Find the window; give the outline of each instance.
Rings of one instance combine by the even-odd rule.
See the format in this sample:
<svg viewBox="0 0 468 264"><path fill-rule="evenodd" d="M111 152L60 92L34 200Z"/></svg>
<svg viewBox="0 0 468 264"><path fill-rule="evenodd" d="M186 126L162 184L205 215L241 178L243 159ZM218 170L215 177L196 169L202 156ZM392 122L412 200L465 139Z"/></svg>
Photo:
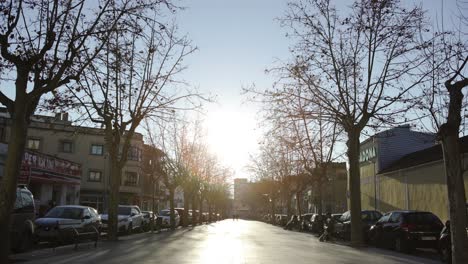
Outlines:
<svg viewBox="0 0 468 264"><path fill-rule="evenodd" d="M83 218L88 217L88 219L92 218L92 216L89 210L87 209L89 208L85 208L83 211Z"/></svg>
<svg viewBox="0 0 468 264"><path fill-rule="evenodd" d="M60 147L60 151L66 153L72 153L73 151L73 143L70 141L62 141Z"/></svg>
<svg viewBox="0 0 468 264"><path fill-rule="evenodd" d="M139 161L141 161L141 150L137 147L132 146L129 148L128 155L128 160Z"/></svg>
<svg viewBox="0 0 468 264"><path fill-rule="evenodd" d="M92 144L91 147L91 154L94 155L103 155L104 151L104 146L99 144Z"/></svg>
<svg viewBox="0 0 468 264"><path fill-rule="evenodd" d="M102 172L101 171L91 170L90 172L89 170L89 174L88 181L93 182L101 182L102 174Z"/></svg>
<svg viewBox="0 0 468 264"><path fill-rule="evenodd" d="M388 222L389 219L391 214L389 213L387 213L381 217L378 221L378 223L384 223Z"/></svg>
<svg viewBox="0 0 468 264"><path fill-rule="evenodd" d="M131 210L131 214L135 215L139 215L139 213L137 209L133 208Z"/></svg>
<svg viewBox="0 0 468 264"><path fill-rule="evenodd" d="M392 223L398 223L400 220L400 215L402 214L398 213L392 213L392 215L390 217L389 222Z"/></svg>
<svg viewBox="0 0 468 264"><path fill-rule="evenodd" d="M40 144L41 140L39 139L28 139L27 144L27 148L33 150L39 150L40 146Z"/></svg>
<svg viewBox="0 0 468 264"><path fill-rule="evenodd" d="M124 185L127 186L136 186L138 183L138 176L136 172L126 172L125 174L125 178Z"/></svg>

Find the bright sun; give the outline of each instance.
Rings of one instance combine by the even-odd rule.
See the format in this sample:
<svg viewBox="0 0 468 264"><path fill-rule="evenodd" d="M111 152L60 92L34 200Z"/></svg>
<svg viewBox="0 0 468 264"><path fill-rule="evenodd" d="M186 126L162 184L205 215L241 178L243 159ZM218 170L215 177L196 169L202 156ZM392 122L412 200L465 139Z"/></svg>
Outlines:
<svg viewBox="0 0 468 264"><path fill-rule="evenodd" d="M249 159L249 153L255 152L257 148L257 133L255 119L253 115L246 112L236 111L213 111L208 114L205 124L208 136L208 142L212 151L215 153L224 164L232 168L236 171L235 177L247 177L245 169Z"/></svg>

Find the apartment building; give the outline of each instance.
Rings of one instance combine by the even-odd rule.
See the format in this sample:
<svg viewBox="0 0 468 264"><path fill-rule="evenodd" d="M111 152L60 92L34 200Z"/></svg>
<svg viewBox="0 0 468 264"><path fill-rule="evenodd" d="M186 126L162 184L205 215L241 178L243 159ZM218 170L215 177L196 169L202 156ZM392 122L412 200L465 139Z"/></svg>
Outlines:
<svg viewBox="0 0 468 264"><path fill-rule="evenodd" d="M107 208L110 172L109 158L105 145L103 129L74 125L69 119L66 113L53 116L36 115L32 117L28 132L26 144L26 152L42 158L48 157L51 163L58 161L80 167L73 175L62 175L67 180L61 181L54 177L29 179L27 183L30 190L38 201L40 205L45 206L52 201L56 204L74 204L78 202L83 205L92 206L101 212ZM136 132L131 141L131 147L128 154L128 160L121 177L120 196L120 204L141 204L142 192L142 164L143 136ZM5 109L0 109L0 141L8 145L11 121ZM78 177L79 181L69 182L71 176Z"/></svg>

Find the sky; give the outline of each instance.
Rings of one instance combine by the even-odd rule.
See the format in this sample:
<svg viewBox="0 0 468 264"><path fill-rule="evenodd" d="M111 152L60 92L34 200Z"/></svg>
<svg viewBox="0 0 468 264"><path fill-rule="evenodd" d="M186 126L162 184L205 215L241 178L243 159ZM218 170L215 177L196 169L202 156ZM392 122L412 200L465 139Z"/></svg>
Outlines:
<svg viewBox="0 0 468 264"><path fill-rule="evenodd" d="M262 129L258 124L261 118L259 114L260 106L246 101L246 97L241 92L242 88L254 85L261 90L270 89L274 81L274 76L266 74L265 70L273 66L275 62L287 60L290 56L289 49L292 43L286 36L286 30L281 27L277 19L283 16L287 8L287 0L172 0L178 5L186 8L175 13L180 35L185 33L198 49L195 53L186 58L185 63L188 68L181 74L181 78L190 85L197 88L205 94L216 96L216 102L205 104L206 115L204 125L207 135L207 139L211 149L225 166L231 167L235 172L234 178L249 177L248 172L245 168L251 155L257 153ZM444 3L445 7L446 19L454 19L455 0L419 0L409 1L401 0L407 5L414 3L422 3L424 8L429 10L429 15L435 20L435 13L440 11ZM341 10L353 2L348 0L334 0L336 7ZM6 85L3 89L10 95L15 90Z"/></svg>
<svg viewBox="0 0 468 264"><path fill-rule="evenodd" d="M245 167L248 163L250 155L258 152L258 143L261 137L261 130L258 126L259 116L259 106L252 103L246 102L246 97L241 94L241 88L253 84L262 90L272 87L274 76L267 75L264 71L279 60L287 60L289 56L288 48L292 44L285 36L286 30L282 28L276 19L283 15L287 7L287 0L186 0L180 2L186 9L177 13L177 21L181 32L186 32L190 38L199 50L186 61L188 68L183 74L183 79L206 93L210 93L217 96L217 103L206 105L206 113L205 128L208 134L208 142L212 150L224 164L235 170L235 178L250 177ZM424 8L429 10L430 16L435 19L435 13L440 12L442 4L446 6L445 13L454 11L455 0L425 0L423 1L402 1L406 4L422 3ZM350 5L352 1L339 0L335 1L338 9Z"/></svg>
<svg viewBox="0 0 468 264"><path fill-rule="evenodd" d="M182 5L188 8L177 14L177 21L181 32L186 32L188 36L199 49L185 61L188 68L183 74L183 79L203 92L212 94L216 96L216 103L206 104L205 128L207 132L207 139L211 149L219 158L223 164L235 170L235 178L248 177L248 173L245 167L249 160L249 156L256 152L261 133L257 125L258 106L246 101L246 97L241 94L241 88L254 84L259 88L270 88L274 80L272 76L265 75L264 71L280 58L287 58L289 43L275 18L280 17L285 9L287 1L277 0L260 0L256 1L238 0L234 1L216 0L199 0L195 1L183 1Z"/></svg>

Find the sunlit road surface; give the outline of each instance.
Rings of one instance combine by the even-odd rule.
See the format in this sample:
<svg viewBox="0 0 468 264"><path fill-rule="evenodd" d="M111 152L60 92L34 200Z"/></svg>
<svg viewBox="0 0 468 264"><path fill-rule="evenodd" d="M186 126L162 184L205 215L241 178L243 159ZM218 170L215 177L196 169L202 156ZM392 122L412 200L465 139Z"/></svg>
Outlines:
<svg viewBox="0 0 468 264"><path fill-rule="evenodd" d="M260 222L239 220L226 220L216 223L157 234L145 233L121 238L119 242L101 242L96 249L87 245L81 245L76 252L71 246L60 248L54 252L50 249L40 250L15 256L18 262L28 261L27 263L127 263L216 263L242 264L279 263L284 264L321 263L370 263L374 264L401 263L441 263L434 260L398 253L391 251L372 248L355 249L348 246L330 243L322 243L313 235L305 233L286 231L281 228Z"/></svg>

